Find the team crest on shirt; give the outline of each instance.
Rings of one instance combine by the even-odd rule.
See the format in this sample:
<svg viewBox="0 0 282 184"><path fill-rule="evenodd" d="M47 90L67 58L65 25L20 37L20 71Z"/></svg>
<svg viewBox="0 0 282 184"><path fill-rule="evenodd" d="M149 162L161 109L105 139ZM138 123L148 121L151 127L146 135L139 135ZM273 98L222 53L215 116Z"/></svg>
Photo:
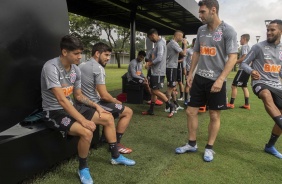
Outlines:
<svg viewBox="0 0 282 184"><path fill-rule="evenodd" d="M61 124L65 125L63 126L68 126L70 123L71 119L67 117L66 117L62 119Z"/></svg>
<svg viewBox="0 0 282 184"><path fill-rule="evenodd" d="M222 31L218 31L214 33L214 35L213 40L217 42L217 41L221 41L222 37L222 33L223 35Z"/></svg>
<svg viewBox="0 0 282 184"><path fill-rule="evenodd" d="M71 83L74 83L76 80L76 74L74 70L72 70L72 72L70 74L70 79Z"/></svg>
<svg viewBox="0 0 282 184"><path fill-rule="evenodd" d="M279 51L279 59L282 60L282 51Z"/></svg>

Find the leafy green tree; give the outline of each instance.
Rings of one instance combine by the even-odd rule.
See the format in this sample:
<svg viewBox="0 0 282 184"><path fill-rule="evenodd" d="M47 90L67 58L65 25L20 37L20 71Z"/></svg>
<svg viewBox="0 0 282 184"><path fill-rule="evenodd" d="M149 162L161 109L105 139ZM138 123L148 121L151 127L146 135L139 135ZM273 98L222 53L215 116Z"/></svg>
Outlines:
<svg viewBox="0 0 282 184"><path fill-rule="evenodd" d="M81 40L85 48L84 52L88 57L91 53L91 49L94 44L100 40L100 37L102 33L102 29L98 26L97 27L97 22L96 20L85 17L71 13L69 13L69 25L70 27L69 32L70 34L75 36Z"/></svg>

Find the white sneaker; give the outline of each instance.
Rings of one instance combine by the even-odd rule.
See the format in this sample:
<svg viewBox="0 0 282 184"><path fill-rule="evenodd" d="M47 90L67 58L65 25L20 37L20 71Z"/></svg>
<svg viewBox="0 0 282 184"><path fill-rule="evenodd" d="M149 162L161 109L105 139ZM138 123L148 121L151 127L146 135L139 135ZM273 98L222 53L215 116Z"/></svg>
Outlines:
<svg viewBox="0 0 282 184"><path fill-rule="evenodd" d="M180 106L178 106L177 108L176 106L176 111L181 110L185 109L184 108Z"/></svg>
<svg viewBox="0 0 282 184"><path fill-rule="evenodd" d="M216 153L211 149L205 149L204 157L204 161L209 162L213 160L213 155Z"/></svg>
<svg viewBox="0 0 282 184"><path fill-rule="evenodd" d="M189 145L187 142L184 146L176 148L175 151L175 153L180 154L187 152L196 152L198 148L196 144L194 147Z"/></svg>
<svg viewBox="0 0 282 184"><path fill-rule="evenodd" d="M184 101L183 97L181 98L179 98L178 101Z"/></svg>
<svg viewBox="0 0 282 184"><path fill-rule="evenodd" d="M170 113L170 108L165 109L165 113L166 112ZM178 112L175 110L171 112L175 113L174 114Z"/></svg>

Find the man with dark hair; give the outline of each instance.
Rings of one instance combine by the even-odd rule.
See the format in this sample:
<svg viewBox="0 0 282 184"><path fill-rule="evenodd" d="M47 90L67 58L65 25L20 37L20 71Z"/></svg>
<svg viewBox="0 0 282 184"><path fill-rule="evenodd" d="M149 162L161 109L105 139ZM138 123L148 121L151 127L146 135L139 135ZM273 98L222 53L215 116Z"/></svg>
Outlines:
<svg viewBox="0 0 282 184"><path fill-rule="evenodd" d="M239 63L239 70L236 75L231 86L232 90L230 102L231 103L227 104L228 109L232 109L235 107L234 104L235 99L237 95L237 87L242 87L242 89L244 93L245 101L245 105L239 107L242 108L250 110L249 97L249 92L247 86L250 75L244 71L241 67L241 64L242 62L245 58L247 54L250 50L250 48L248 44L250 37L250 35L248 34L244 34L241 36L240 43L242 46L239 53L239 58L236 62L238 65Z"/></svg>
<svg viewBox="0 0 282 184"><path fill-rule="evenodd" d="M185 109L176 102L177 98L175 93L173 93L174 88L176 88L177 74L178 61L179 55L183 57L186 55L187 44L187 40L183 38L183 32L179 30L176 30L173 39L167 44L167 48L166 67L167 87L167 91L166 93L168 100L172 95L173 102L175 106L175 111L180 110ZM182 42L184 45L184 49L183 49L179 46L178 42ZM169 112L170 108L167 103L166 107L165 112Z"/></svg>
<svg viewBox="0 0 282 184"><path fill-rule="evenodd" d="M155 104L157 97L166 103L166 105L170 108L168 117L170 118L173 116L173 112L174 106L170 103L168 97L167 99L166 95L161 92L160 89L163 88L165 75L166 71L166 60L167 50L165 41L159 37L158 33L156 29L151 29L147 34L147 36L151 41L155 43L155 46L152 51L152 55L151 60L147 60L147 66L150 67L150 74L148 77L149 83L151 90L152 95L151 96L151 102L150 107L148 111L142 112L143 115L154 115L154 112L153 112Z"/></svg>
<svg viewBox="0 0 282 184"><path fill-rule="evenodd" d="M138 54L137 58L130 61L128 68L127 77L129 83L134 84L140 84L147 83L148 85L148 82L142 71L142 62L144 59L146 55L145 51L139 51Z"/></svg>
<svg viewBox="0 0 282 184"><path fill-rule="evenodd" d="M41 75L41 92L43 101L42 102L43 109L46 113L46 125L51 128L61 132L64 138L68 135L79 137L78 146L78 152L79 168L78 172L81 182L85 184L89 184L93 183L87 164L87 158L89 151L91 141L93 136L93 132L96 128L96 124L103 125L108 130L106 135L110 143L113 164L120 163L125 158L121 155L119 155L116 145L116 139L114 129L114 120L109 112L106 111L83 95L81 91L81 73L79 69L76 65L80 61L83 48L82 43L75 37L67 35L62 38L60 43L61 49L61 55L46 62L43 67ZM73 106L74 100L79 102L88 106L75 107ZM136 163L130 159L131 166Z"/></svg>
<svg viewBox="0 0 282 184"><path fill-rule="evenodd" d="M282 20L273 20L267 27L267 40L256 44L252 47L242 64L242 69L244 69L247 73L251 75L252 81L252 88L255 95L263 101L265 109L271 118L274 120L275 124L272 130L271 136L268 143L265 146L264 151L275 156L276 157L282 159L282 154L276 150L274 146L282 132L282 85L280 79L282 76L282 72L281 68L282 64L282 45L280 41L282 32ZM250 63L252 63L252 67L250 67Z"/></svg>
<svg viewBox="0 0 282 184"><path fill-rule="evenodd" d="M191 46L187 51L185 59L185 66L184 64L186 72L185 74L185 78L186 80L188 76L190 71L191 61L192 61L193 49L196 39L195 37L192 41L192 45ZM188 95L190 90L187 80L186 81L185 89L184 100L184 105L187 106L188 106Z"/></svg>
<svg viewBox="0 0 282 184"><path fill-rule="evenodd" d="M187 81L190 88L191 86L190 95L190 101L186 110L187 115L188 139L188 143L182 147L176 148L175 152L179 154L187 152L193 152L197 151L196 137L198 125L198 116L199 108L205 105L209 106L209 112L210 120L208 130L208 141L205 147L205 151L203 157L204 161L209 162L213 160L214 156L213 146L220 128L220 111L226 109L226 78L232 69L236 61L238 49L237 48L237 34L233 28L219 19L218 10L219 5L217 0L204 0L199 2L199 15L204 25L198 29L197 38L195 43L191 66ZM193 73L198 63L198 66L193 80Z"/></svg>
<svg viewBox="0 0 282 184"><path fill-rule="evenodd" d="M106 44L99 42L94 45L92 49L92 58L88 61L80 64L79 67L82 73L81 82L81 87L83 94L89 98L92 101L100 105L104 109L112 113L114 119L119 118L116 128L117 147L119 152L124 154L128 154L132 152L132 150L126 147L120 143L122 137L126 129L127 128L132 117L133 111L129 107L125 106L121 102L114 98L108 93L105 82L105 70L104 68L109 60L110 60L112 49ZM103 132L105 132L105 127Z"/></svg>

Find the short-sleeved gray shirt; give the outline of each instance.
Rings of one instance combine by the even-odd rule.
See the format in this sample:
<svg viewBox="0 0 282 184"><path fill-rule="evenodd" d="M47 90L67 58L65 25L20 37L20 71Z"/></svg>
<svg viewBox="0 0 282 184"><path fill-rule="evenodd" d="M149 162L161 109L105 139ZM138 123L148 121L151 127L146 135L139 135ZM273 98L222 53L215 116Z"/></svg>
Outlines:
<svg viewBox="0 0 282 184"><path fill-rule="evenodd" d="M239 53L239 57L240 59L243 55L247 55L250 50L250 48L248 44L244 44L246 45L242 45L241 49ZM242 71L241 64L242 63L240 63L239 67Z"/></svg>
<svg viewBox="0 0 282 184"><path fill-rule="evenodd" d="M96 103L100 101L100 96L97 91L96 89L96 85L100 84L105 85L105 72L104 67L97 62L94 58L91 58L89 61L82 63L79 65L80 70L83 75L81 77L81 89L84 95Z"/></svg>
<svg viewBox="0 0 282 184"><path fill-rule="evenodd" d="M191 46L188 50L187 48L187 51L185 59L185 65L186 71L190 71L191 63L192 60L191 60L193 53L193 49Z"/></svg>
<svg viewBox="0 0 282 184"><path fill-rule="evenodd" d="M279 76L282 77L282 73L281 69L282 63L282 44L275 45L272 43L268 43L267 41L263 41L253 46L252 47L250 51L247 55L242 63L242 69L244 69L247 73L251 74L252 70L256 70L260 73L261 77L259 80L252 80L252 87L256 84L261 83L266 85L277 89L282 90L282 86L280 81ZM248 66L252 61L252 67Z"/></svg>
<svg viewBox="0 0 282 184"><path fill-rule="evenodd" d="M177 68L178 64L178 60L179 54L182 50L178 43L174 40L172 39L167 45L167 53L166 68Z"/></svg>
<svg viewBox="0 0 282 184"><path fill-rule="evenodd" d="M51 89L55 87L59 87L62 88L65 95L68 100L73 104L73 90L81 88L81 73L79 69L76 65L72 64L71 67L70 71L67 72L64 68L60 61L60 57L58 57L53 59L46 62L43 67L41 74L41 93L43 101L42 102L42 106L44 111L63 109L63 108L59 103L51 90Z"/></svg>
<svg viewBox="0 0 282 184"><path fill-rule="evenodd" d="M159 39L159 41L155 43L155 47L153 49L152 53L153 65L151 67L151 75L154 76L165 76L166 74L166 60L167 50L165 41L163 39Z"/></svg>
<svg viewBox="0 0 282 184"><path fill-rule="evenodd" d="M130 81L134 78L138 79L142 79L142 81L145 77L142 72L142 62L138 62L137 59L132 59L134 60L131 60L129 64L128 69L127 75L128 81Z"/></svg>
<svg viewBox="0 0 282 184"><path fill-rule="evenodd" d="M215 31L211 32L208 29L207 25L201 26L198 30L197 37L194 48L194 52L199 52L200 54L198 63L198 67L195 73L201 76L216 81L219 76L222 72L224 68L227 61L228 55L234 53L238 53L237 40L237 34L233 28L224 22L223 22L217 27Z"/></svg>

